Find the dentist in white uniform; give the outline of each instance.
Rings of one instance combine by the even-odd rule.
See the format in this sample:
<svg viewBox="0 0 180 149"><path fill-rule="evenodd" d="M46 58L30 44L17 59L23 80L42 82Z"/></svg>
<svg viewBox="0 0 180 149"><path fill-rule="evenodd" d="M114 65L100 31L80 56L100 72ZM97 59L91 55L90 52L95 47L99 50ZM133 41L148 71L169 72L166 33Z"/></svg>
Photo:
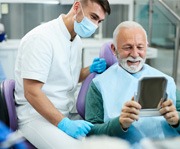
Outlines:
<svg viewBox="0 0 180 149"><path fill-rule="evenodd" d="M15 79L16 83L15 92L16 110L17 110L19 130L27 140L29 140L36 148L70 148L70 144L74 149L79 143L78 139L86 136L93 126L92 124L83 120L72 120L70 113L75 103L74 95L78 82L83 81L90 72L102 73L106 68L106 63L104 59L95 59L90 67L84 68L81 69L82 42L80 37L90 37L96 30L99 23L105 19L106 13L110 14L110 7L107 0L80 0L75 1L70 11L66 14L61 14L58 18L37 27L32 30L23 37L19 46L15 69Z"/></svg>

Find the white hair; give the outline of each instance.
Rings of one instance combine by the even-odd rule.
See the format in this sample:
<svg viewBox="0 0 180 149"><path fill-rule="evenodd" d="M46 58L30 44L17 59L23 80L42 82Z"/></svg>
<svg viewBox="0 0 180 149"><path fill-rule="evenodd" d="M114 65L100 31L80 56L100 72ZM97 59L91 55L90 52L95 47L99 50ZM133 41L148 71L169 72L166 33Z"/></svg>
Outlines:
<svg viewBox="0 0 180 149"><path fill-rule="evenodd" d="M125 21L121 23L116 27L116 28L113 33L113 42L116 48L117 48L117 38L119 31L123 28L130 28L128 29L133 28L138 28L142 29L144 33L146 38L146 42L148 43L147 36L147 34L145 30L139 23L132 21Z"/></svg>

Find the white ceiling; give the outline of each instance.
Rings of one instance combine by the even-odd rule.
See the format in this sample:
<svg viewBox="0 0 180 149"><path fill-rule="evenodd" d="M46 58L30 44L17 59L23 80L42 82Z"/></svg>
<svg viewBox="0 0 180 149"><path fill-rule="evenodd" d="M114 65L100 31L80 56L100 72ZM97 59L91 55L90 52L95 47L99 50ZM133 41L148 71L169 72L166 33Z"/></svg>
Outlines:
<svg viewBox="0 0 180 149"><path fill-rule="evenodd" d="M0 3L38 3L51 4L59 4L59 1L61 0L0 0Z"/></svg>

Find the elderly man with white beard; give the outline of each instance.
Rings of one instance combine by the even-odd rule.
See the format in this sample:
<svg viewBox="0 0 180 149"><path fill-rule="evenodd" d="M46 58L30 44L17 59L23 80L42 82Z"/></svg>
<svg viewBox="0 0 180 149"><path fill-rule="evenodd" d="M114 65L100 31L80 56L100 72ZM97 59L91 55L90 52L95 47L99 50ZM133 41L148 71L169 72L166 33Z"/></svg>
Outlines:
<svg viewBox="0 0 180 149"><path fill-rule="evenodd" d="M146 32L141 25L135 22L131 21L125 21L118 25L113 34L113 42L111 46L112 51L116 56L118 61L103 73L94 78L89 88L88 92L86 96L85 119L90 122L94 124L94 126L88 135L105 135L117 137L124 139L128 141L132 144L137 144L144 138L161 139L174 136L178 136L180 131L179 119L179 115L175 108L176 102L176 86L173 79L169 76L152 67L145 63L146 57L146 52L148 44ZM134 93L137 92L138 83L139 79L144 76L163 76L168 80L167 87L166 91L168 96L166 101L161 104L161 108L159 111L162 116L140 117L140 112L141 106L138 102L134 101Z"/></svg>

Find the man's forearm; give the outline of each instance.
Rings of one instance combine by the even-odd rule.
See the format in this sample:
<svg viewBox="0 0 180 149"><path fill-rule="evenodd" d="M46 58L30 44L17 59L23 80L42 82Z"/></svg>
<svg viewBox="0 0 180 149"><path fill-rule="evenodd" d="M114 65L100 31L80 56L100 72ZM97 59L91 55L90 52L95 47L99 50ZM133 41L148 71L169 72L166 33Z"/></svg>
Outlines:
<svg viewBox="0 0 180 149"><path fill-rule="evenodd" d="M24 79L24 95L25 97L35 110L46 119L56 126L61 121L64 116L63 115L60 111L58 111L45 94L42 90L42 86L45 85L41 82L33 80Z"/></svg>
<svg viewBox="0 0 180 149"><path fill-rule="evenodd" d="M37 112L43 116L43 117L56 126L57 126L57 125L62 119L64 117L63 114L58 111L50 101L44 93L40 93L39 96L33 96L27 97L30 102L30 103Z"/></svg>
<svg viewBox="0 0 180 149"><path fill-rule="evenodd" d="M116 118L115 118L111 120L108 122L100 124L94 124L94 127L93 127L88 135L102 135L104 134L110 136L117 136L117 137L121 136L122 132L123 134L124 132L121 127L119 121L119 117L118 117Z"/></svg>
<svg viewBox="0 0 180 149"><path fill-rule="evenodd" d="M82 68L80 73L79 82L85 81L83 80L90 74L89 67L84 67L86 68Z"/></svg>

